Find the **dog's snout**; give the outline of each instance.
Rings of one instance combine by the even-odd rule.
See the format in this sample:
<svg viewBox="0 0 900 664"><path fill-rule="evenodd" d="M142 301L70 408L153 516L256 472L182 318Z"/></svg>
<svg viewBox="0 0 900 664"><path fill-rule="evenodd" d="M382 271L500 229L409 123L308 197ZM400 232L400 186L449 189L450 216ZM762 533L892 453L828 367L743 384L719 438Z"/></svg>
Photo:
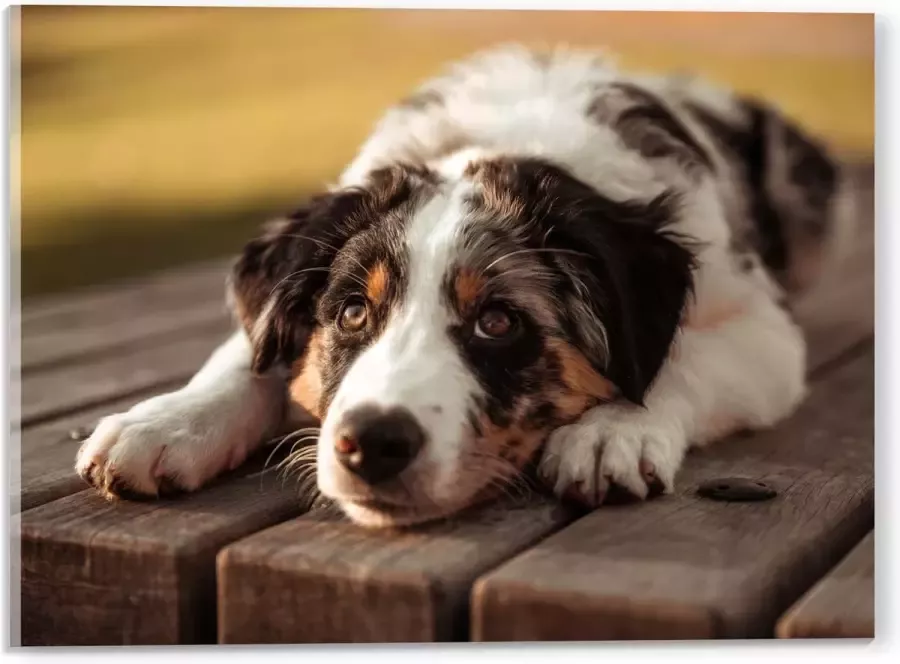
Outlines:
<svg viewBox="0 0 900 664"><path fill-rule="evenodd" d="M338 429L334 446L336 456L342 465L368 483L375 484L393 478L410 464L424 444L426 436L424 430L411 413L403 408L382 409L374 406L364 406L348 411Z"/></svg>

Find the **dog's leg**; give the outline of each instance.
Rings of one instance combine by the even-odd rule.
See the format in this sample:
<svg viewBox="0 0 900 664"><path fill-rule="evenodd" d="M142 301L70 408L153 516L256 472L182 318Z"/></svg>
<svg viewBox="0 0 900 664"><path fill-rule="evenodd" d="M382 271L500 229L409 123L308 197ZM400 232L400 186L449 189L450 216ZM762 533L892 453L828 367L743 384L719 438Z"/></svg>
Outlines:
<svg viewBox="0 0 900 664"><path fill-rule="evenodd" d="M805 395L805 340L787 313L769 298L756 298L752 308L730 313L724 320L689 321L676 339L670 355L645 400L645 407L615 403L601 405L586 412L578 422L556 430L548 439L541 465L541 474L559 495L568 495L593 506L602 502L611 482L625 488L638 497L645 498L652 483L660 484L666 493L674 489L674 479L689 445L702 445L738 430L769 427L791 413Z"/></svg>
<svg viewBox="0 0 900 664"><path fill-rule="evenodd" d="M191 381L180 390L154 397L138 404L126 412L105 417L78 451L75 470L86 480L107 496L126 494L158 495L161 489L194 490L222 472L237 467L256 448L280 428L284 416L286 391L284 380L275 375L256 376L250 372L251 348L244 331L239 331L218 348Z"/></svg>

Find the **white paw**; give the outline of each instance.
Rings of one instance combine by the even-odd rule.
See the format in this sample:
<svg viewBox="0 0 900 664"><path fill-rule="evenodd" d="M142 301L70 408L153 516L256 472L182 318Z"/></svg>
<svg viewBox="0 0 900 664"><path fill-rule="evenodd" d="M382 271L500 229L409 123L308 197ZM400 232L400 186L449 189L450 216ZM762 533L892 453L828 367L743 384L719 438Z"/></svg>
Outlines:
<svg viewBox="0 0 900 664"><path fill-rule="evenodd" d="M138 404L128 411L103 418L89 438L83 443L76 457L76 472L107 497L134 495L154 496L178 490L192 491L223 470L237 466L246 456L246 446L235 445L228 441L227 420L221 408L197 395L181 391L158 396Z"/></svg>
<svg viewBox="0 0 900 664"><path fill-rule="evenodd" d="M602 504L611 486L616 485L643 500L653 487L668 493L673 490L675 475L681 464L686 447L685 436L679 426L636 407L613 405L603 405L591 409L578 422L559 428L548 438L538 472L557 495L577 500L593 507Z"/></svg>

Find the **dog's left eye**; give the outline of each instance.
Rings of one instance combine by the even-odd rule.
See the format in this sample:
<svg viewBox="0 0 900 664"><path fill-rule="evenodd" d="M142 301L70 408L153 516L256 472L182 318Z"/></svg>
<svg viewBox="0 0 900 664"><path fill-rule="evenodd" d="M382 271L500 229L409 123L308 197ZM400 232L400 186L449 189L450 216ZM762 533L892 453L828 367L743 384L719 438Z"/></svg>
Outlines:
<svg viewBox="0 0 900 664"><path fill-rule="evenodd" d="M513 317L503 309L494 307L484 309L480 314L475 326L474 331L475 336L484 339L500 339L509 335L513 330L515 325Z"/></svg>
<svg viewBox="0 0 900 664"><path fill-rule="evenodd" d="M352 332L358 331L365 327L368 313L366 302L360 298L350 298L343 306L337 320L339 326L343 331Z"/></svg>

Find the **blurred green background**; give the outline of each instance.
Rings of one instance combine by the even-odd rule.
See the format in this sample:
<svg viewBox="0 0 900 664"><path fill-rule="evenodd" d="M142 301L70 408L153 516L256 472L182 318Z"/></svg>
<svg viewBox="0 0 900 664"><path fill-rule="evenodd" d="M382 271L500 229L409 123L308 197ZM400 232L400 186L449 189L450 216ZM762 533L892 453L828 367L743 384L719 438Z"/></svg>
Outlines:
<svg viewBox="0 0 900 664"><path fill-rule="evenodd" d="M845 154L866 158L873 150L874 118L873 16L869 14L775 14L292 9L92 7L39 6L21 10L21 241L22 291L25 298L133 276L158 268L236 252L264 217L292 207L337 176L385 108L451 59L500 42L518 41L538 46L566 43L615 50L622 64L660 71L691 70L738 89L770 98Z"/></svg>

